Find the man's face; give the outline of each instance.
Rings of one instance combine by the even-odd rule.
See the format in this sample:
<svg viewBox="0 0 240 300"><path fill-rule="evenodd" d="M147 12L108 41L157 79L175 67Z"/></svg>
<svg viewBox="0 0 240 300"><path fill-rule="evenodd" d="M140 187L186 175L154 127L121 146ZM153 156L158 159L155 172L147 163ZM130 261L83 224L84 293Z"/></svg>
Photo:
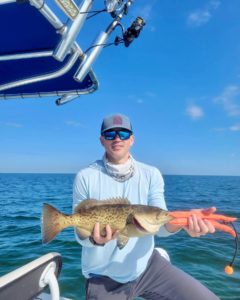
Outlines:
<svg viewBox="0 0 240 300"><path fill-rule="evenodd" d="M105 149L107 156L108 160L112 162L117 164L126 162L128 160L129 156L129 151L134 142L134 136L132 135L128 138L130 139L123 140L122 141L118 135L117 135L114 140L106 140L102 135L100 138L101 143ZM112 130L122 130L119 128L115 129Z"/></svg>

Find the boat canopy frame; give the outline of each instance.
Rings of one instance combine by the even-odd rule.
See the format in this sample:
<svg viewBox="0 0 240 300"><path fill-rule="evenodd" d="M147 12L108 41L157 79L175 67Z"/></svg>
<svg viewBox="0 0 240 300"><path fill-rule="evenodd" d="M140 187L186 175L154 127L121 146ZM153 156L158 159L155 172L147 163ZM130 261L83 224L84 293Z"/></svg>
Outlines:
<svg viewBox="0 0 240 300"><path fill-rule="evenodd" d="M0 3L0 28L7 28L1 35L0 62L0 100L6 100L14 98L28 98L37 97L56 96L60 97L55 101L58 105L66 103L84 94L88 94L94 92L98 89L99 85L98 81L92 69L93 64L102 50L107 44L107 40L113 31L120 23L122 18L126 15L133 0L128 0L114 1L120 4L116 11L110 12L106 9L104 10L111 14L113 20L107 28L101 31L93 44L84 53L77 41L78 35L95 0L82 0L81 4L77 6L74 0L55 0L67 20L64 24L49 5L47 5L46 0L2 0Z"/></svg>
<svg viewBox="0 0 240 300"><path fill-rule="evenodd" d="M91 67L82 82L74 79L74 74L81 64L85 55L76 40L77 35L83 23L85 16L76 27L75 19L70 27L62 23L60 20L43 0L31 0L27 1L9 0L2 0L0 4L0 25L2 29L7 24L7 29L1 34L2 40L2 46L0 50L0 99L5 100L15 98L44 97L47 96L58 96L57 104L61 104L78 97L83 94L88 94L98 90L98 81ZM64 58L58 59L54 52L59 49L59 45L64 45L65 49ZM86 3L93 0L85 0L82 5L82 9L86 9ZM78 14L82 17L86 14Z"/></svg>

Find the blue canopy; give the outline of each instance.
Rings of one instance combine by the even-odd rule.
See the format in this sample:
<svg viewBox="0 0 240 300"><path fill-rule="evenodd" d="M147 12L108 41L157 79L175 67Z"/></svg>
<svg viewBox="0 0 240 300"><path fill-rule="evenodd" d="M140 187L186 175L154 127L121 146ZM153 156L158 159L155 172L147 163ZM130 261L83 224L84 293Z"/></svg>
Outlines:
<svg viewBox="0 0 240 300"><path fill-rule="evenodd" d="M36 5L42 1L24 1L2 0L0 4L0 32L1 36L0 59L0 99L18 98L54 95L61 96L86 94L95 91L98 87L98 83L92 70L90 70L81 82L77 81L74 76L84 57L82 50L74 39L73 43L63 61L60 61L54 57L54 52L59 43L60 43L67 28L67 25L62 23L49 7L43 2L43 6Z"/></svg>

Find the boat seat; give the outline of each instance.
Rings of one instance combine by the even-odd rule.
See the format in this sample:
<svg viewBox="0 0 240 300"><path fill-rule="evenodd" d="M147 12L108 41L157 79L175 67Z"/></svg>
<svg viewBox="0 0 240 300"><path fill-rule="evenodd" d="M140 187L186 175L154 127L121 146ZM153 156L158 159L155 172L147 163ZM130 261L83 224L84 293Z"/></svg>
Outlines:
<svg viewBox="0 0 240 300"><path fill-rule="evenodd" d="M53 252L42 256L31 262L7 274L0 277L0 300L15 300L40 299L47 299L58 300L60 299L59 292L59 287L57 279L59 275L61 270L62 263L61 254ZM50 290L50 297L46 294L40 294L49 287Z"/></svg>

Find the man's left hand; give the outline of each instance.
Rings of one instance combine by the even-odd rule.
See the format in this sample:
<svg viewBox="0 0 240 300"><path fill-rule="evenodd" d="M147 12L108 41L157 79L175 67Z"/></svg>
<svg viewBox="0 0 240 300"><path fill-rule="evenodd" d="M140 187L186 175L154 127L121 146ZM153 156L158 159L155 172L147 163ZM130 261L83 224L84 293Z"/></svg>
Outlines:
<svg viewBox="0 0 240 300"><path fill-rule="evenodd" d="M191 210L193 213L193 215L192 216L188 218L188 226L183 227L184 229L190 236L195 237L199 237L208 233L213 233L215 232L215 228L209 220L203 219L197 216L198 215L193 212L200 212L205 215L209 215L213 213L215 213L216 209L215 207L210 207L212 208L202 209L195 209Z"/></svg>
<svg viewBox="0 0 240 300"><path fill-rule="evenodd" d="M197 216L197 212L200 212L205 215L209 215L215 212L217 208L213 207L209 207L211 208L203 209L195 209L191 210L194 214L192 216L188 218L188 225L183 227L181 226L167 223L165 226L168 231L173 233L183 228L190 236L195 237L199 237L208 233L213 233L215 232L215 228L210 221L205 219L205 220ZM195 211L196 213L195 215L194 213Z"/></svg>

